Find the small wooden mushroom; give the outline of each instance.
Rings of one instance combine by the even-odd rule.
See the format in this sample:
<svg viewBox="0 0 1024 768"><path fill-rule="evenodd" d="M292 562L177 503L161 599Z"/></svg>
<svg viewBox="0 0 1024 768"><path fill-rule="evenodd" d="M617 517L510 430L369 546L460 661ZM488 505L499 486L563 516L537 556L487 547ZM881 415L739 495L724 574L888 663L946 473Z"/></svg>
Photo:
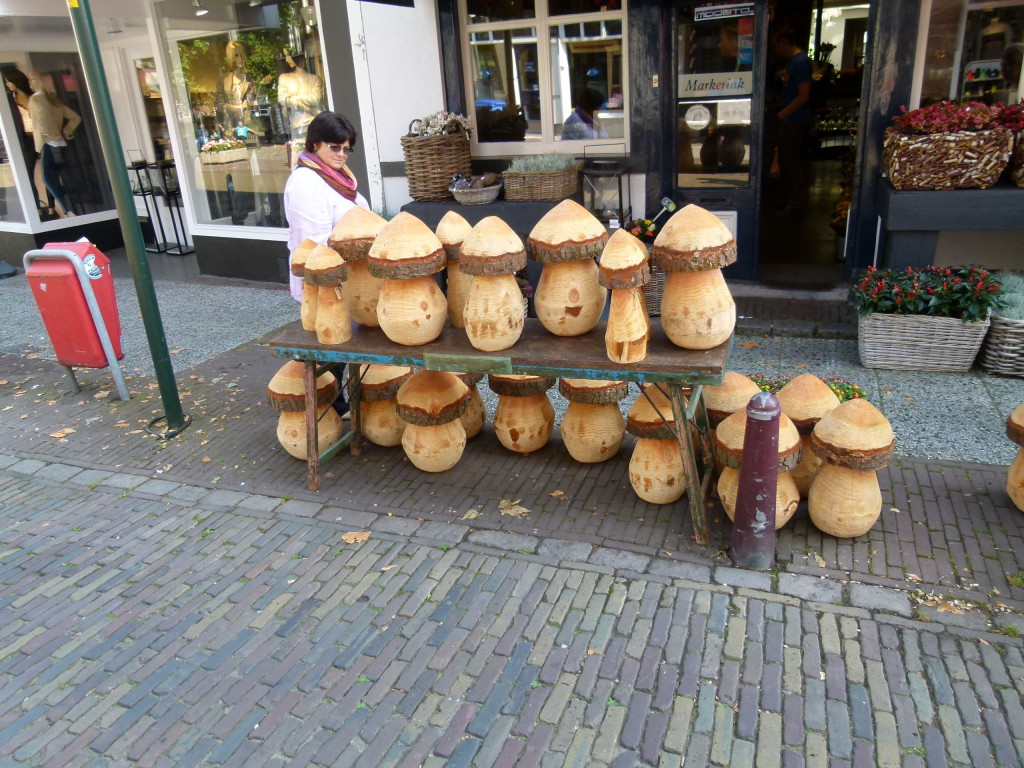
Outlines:
<svg viewBox="0 0 1024 768"><path fill-rule="evenodd" d="M301 325L305 331L315 331L315 323L317 303L318 287L309 283L304 280L302 298L300 310ZM305 266L309 253L316 247L317 243L311 239L305 238L297 245L290 258L290 271L293 276L305 278Z"/></svg>
<svg viewBox="0 0 1024 768"><path fill-rule="evenodd" d="M741 409L745 409L752 397L762 391L756 383L747 377L737 372L728 371L724 374L722 384L717 386L704 386L703 395L710 426L714 428L729 416Z"/></svg>
<svg viewBox="0 0 1024 768"><path fill-rule="evenodd" d="M604 247L599 266L599 279L602 286L611 289L611 300L605 336L606 354L613 363L634 363L644 360L651 333L651 324L643 288L651 280L647 252L639 240L624 229L617 229Z"/></svg>
<svg viewBox="0 0 1024 768"><path fill-rule="evenodd" d="M809 446L824 461L815 476L808 493L808 510L812 521L821 531L840 538L852 538L865 534L880 517L882 500L876 470L887 466L894 451L894 435L890 424L881 412L867 400L853 399L841 404L823 417L814 428Z"/></svg>
<svg viewBox="0 0 1024 768"><path fill-rule="evenodd" d="M494 429L500 443L508 450L525 455L540 449L547 444L553 431L555 418L554 409L546 391L556 384L554 378L530 375L508 374L492 374L488 376L488 387L499 396L494 418Z"/></svg>
<svg viewBox="0 0 1024 768"><path fill-rule="evenodd" d="M476 385L483 379L483 374L473 373L460 373L454 373L469 389L469 403L464 413L459 417L465 429L467 439L471 439L480 433L486 421L486 410L481 396Z"/></svg>
<svg viewBox="0 0 1024 768"><path fill-rule="evenodd" d="M465 430L459 418L468 405L469 397L468 387L450 372L420 370L413 374L398 390L396 408L400 418L407 423L401 442L407 457L419 469L429 472L442 472L454 467L461 457L466 444Z"/></svg>
<svg viewBox="0 0 1024 768"><path fill-rule="evenodd" d="M360 398L360 431L370 442L385 447L393 447L399 445L407 424L399 418L396 409L396 399L398 390L412 375L413 369L409 367L384 365L363 365L361 369Z"/></svg>
<svg viewBox="0 0 1024 768"><path fill-rule="evenodd" d="M444 250L436 236L421 220L406 212L401 212L380 230L369 253L369 273L384 280L377 307L378 321L386 336L395 343L411 346L426 344L437 339L443 329L447 314L447 301L433 277L435 273L443 269L446 261Z"/></svg>
<svg viewBox="0 0 1024 768"><path fill-rule="evenodd" d="M746 408L735 412L720 423L714 432L714 449L716 457L724 465L717 484L717 490L724 509L730 520L734 519L747 417ZM782 412L779 421L778 448L778 474L776 495L775 522L776 529L780 529L791 519L799 504L800 498L791 470L799 464L801 456L800 435L790 419Z"/></svg>
<svg viewBox="0 0 1024 768"><path fill-rule="evenodd" d="M522 334L525 318L525 310L522 292L513 273L526 266L526 254L521 240L501 218L490 216L481 220L466 237L460 249L461 271L472 277L464 307L464 326L471 345L480 351L497 351L512 347Z"/></svg>
<svg viewBox="0 0 1024 768"><path fill-rule="evenodd" d="M277 430L277 436L280 443L289 454L303 461L307 460L307 446L305 408L305 364L294 360L284 364L272 378L268 386L268 400L272 408L280 412ZM332 373L326 372L316 379L316 398L318 418L318 451L322 452L338 441L343 429L343 423L332 405L339 392L340 385Z"/></svg>
<svg viewBox="0 0 1024 768"><path fill-rule="evenodd" d="M347 266L335 250L323 245L316 245L310 252L307 258L304 271L306 284L318 286L315 329L318 342L325 345L334 345L341 344L351 339L351 321L345 300L342 284L347 278Z"/></svg>
<svg viewBox="0 0 1024 768"><path fill-rule="evenodd" d="M667 504L677 501L687 491L686 470L679 442L671 429L674 419L672 405L667 395L659 386L643 384L642 388L646 395L641 394L632 405L628 413L626 430L637 438L629 464L629 480L636 494L645 501L655 504Z"/></svg>
<svg viewBox="0 0 1024 768"><path fill-rule="evenodd" d="M435 232L445 251L447 259L446 270L447 286L448 318L452 327L461 328L465 327L464 310L471 283L472 277L462 271L460 261L460 247L473 228L464 217L453 211L448 211L439 222Z"/></svg>
<svg viewBox="0 0 1024 768"><path fill-rule="evenodd" d="M375 213L357 205L351 208L338 220L328 239L328 246L336 250L346 263L348 270L348 276L345 286L345 300L350 316L361 325L369 327L378 327L377 306L383 285L382 280L370 274L367 261L370 249L377 235L387 222Z"/></svg>
<svg viewBox="0 0 1024 768"><path fill-rule="evenodd" d="M792 470L792 475L801 497L806 499L812 481L821 464L821 460L809 447L811 434L817 422L829 412L840 405L839 399L823 380L811 374L802 374L789 381L777 394L777 398L783 411L793 422L801 436L802 456L800 464Z"/></svg>
<svg viewBox="0 0 1024 768"><path fill-rule="evenodd" d="M737 257L735 242L729 230L716 215L691 203L673 214L655 240L652 251L653 262L667 274L661 305L662 325L669 339L679 347L697 350L710 349L728 340L734 330L736 318L735 305L721 272L722 268L735 262Z"/></svg>
<svg viewBox="0 0 1024 768"><path fill-rule="evenodd" d="M1006 429L1007 437L1018 446L1022 446L1008 469L1006 484L1006 490L1014 504L1019 510L1024 510L1024 403L1013 411L1007 420Z"/></svg>
<svg viewBox="0 0 1024 768"><path fill-rule="evenodd" d="M566 199L553 208L537 222L527 239L527 246L530 257L545 265L533 299L537 316L544 328L557 336L575 336L587 333L595 327L604 308L607 292L600 282L595 258L600 255L609 237L604 225L582 206L571 199Z"/></svg>
<svg viewBox="0 0 1024 768"><path fill-rule="evenodd" d="M608 460L617 454L625 434L625 422L618 404L628 393L627 382L561 378L559 382L559 391L569 402L561 424L561 433L566 449L575 460L582 463L596 463Z"/></svg>

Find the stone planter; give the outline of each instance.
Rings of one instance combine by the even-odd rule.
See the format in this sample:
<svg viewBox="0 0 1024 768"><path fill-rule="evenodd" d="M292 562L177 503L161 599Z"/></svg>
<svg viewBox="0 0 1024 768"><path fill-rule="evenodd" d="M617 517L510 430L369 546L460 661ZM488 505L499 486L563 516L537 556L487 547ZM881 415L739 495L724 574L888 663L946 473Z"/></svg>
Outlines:
<svg viewBox="0 0 1024 768"><path fill-rule="evenodd" d="M965 323L957 318L872 313L858 317L858 350L862 366L873 368L953 372L967 372L972 366L990 325L990 320Z"/></svg>
<svg viewBox="0 0 1024 768"><path fill-rule="evenodd" d="M221 151L200 153L199 158L201 164L206 165L224 164L248 159L248 151L244 148L238 148Z"/></svg>

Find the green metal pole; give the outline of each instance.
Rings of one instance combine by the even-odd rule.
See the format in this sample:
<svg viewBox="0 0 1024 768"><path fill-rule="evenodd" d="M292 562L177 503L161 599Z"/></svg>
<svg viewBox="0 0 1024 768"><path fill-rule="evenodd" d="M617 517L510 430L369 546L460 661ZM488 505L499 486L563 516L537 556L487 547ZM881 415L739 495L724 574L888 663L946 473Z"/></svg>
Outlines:
<svg viewBox="0 0 1024 768"><path fill-rule="evenodd" d="M96 117L105 162L112 187L119 218L165 413L150 422L150 432L157 422L166 420L167 430L156 433L165 438L174 437L191 423L190 417L183 413L167 345L141 229L138 221L123 152L110 99L88 0L66 0L83 64L88 88Z"/></svg>

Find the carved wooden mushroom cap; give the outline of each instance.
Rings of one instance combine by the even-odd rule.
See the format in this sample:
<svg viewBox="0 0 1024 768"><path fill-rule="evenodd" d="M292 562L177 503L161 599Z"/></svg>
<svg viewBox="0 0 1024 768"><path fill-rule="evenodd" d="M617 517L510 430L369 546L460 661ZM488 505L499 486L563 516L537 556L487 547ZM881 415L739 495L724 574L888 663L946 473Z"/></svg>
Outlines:
<svg viewBox="0 0 1024 768"><path fill-rule="evenodd" d="M1006 426L1006 433L1008 438L1017 445L1024 447L1024 403L1015 409L1008 418Z"/></svg>
<svg viewBox="0 0 1024 768"><path fill-rule="evenodd" d="M457 420L468 407L470 394L468 387L453 374L448 372L420 370L416 372L399 388L396 398L396 409L399 416L405 422L419 426L436 426Z"/></svg>
<svg viewBox="0 0 1024 768"><path fill-rule="evenodd" d="M305 277L305 265L309 254L318 244L313 240L306 238L301 241L296 247L292 254L290 270L292 275L299 277Z"/></svg>
<svg viewBox="0 0 1024 768"><path fill-rule="evenodd" d="M885 416L873 405L865 399L853 399L841 404L823 417L814 428L810 442L811 450L825 462L838 466L861 471L882 469L890 462L894 449L894 436L891 426Z"/></svg>
<svg viewBox="0 0 1024 768"><path fill-rule="evenodd" d="M398 390L412 375L414 370L410 367L383 365L362 365L361 370L360 399L364 402L375 402L395 399Z"/></svg>
<svg viewBox="0 0 1024 768"><path fill-rule="evenodd" d="M597 404L616 403L625 398L628 393L628 383L624 381L593 380L561 378L559 382L559 391L561 395L571 402L590 404Z"/></svg>
<svg viewBox="0 0 1024 768"><path fill-rule="evenodd" d="M741 464L747 419L746 408L735 412L720 423L714 432L714 455L727 466L739 469ZM783 472L792 470L801 462L802 446L799 433L793 423L786 414L782 412L779 419L778 454L778 471Z"/></svg>
<svg viewBox="0 0 1024 768"><path fill-rule="evenodd" d="M735 262L737 257L736 244L729 230L717 216L703 208L690 204L673 214L654 241L652 253L654 263L666 272L701 271L723 268Z"/></svg>
<svg viewBox="0 0 1024 768"><path fill-rule="evenodd" d="M293 360L284 364L272 378L267 389L269 404L276 410L281 411L300 412L305 410L305 363ZM340 390L340 386L334 375L328 370L316 379L317 407L321 408L334 402Z"/></svg>
<svg viewBox="0 0 1024 768"><path fill-rule="evenodd" d="M527 239L527 248L530 256L537 261L545 263L580 260L599 256L608 239L608 234L603 224L580 204L567 198L546 213L536 224Z"/></svg>
<svg viewBox="0 0 1024 768"><path fill-rule="evenodd" d="M337 285L348 279L347 266L338 252L328 246L317 244L309 253L306 260L304 273L305 281L312 285L325 286Z"/></svg>
<svg viewBox="0 0 1024 768"><path fill-rule="evenodd" d="M351 208L338 220L328 238L327 245L336 250L345 261L362 260L366 259L376 237L387 221L372 211L357 205Z"/></svg>
<svg viewBox="0 0 1024 768"><path fill-rule="evenodd" d="M484 374L479 373L453 372L453 374L461 380L466 385L471 388L477 385L484 378Z"/></svg>
<svg viewBox="0 0 1024 768"><path fill-rule="evenodd" d="M619 289L637 287L647 284L650 279L650 270L647 251L637 238L621 227L613 233L606 244L599 261L599 283L606 288Z"/></svg>
<svg viewBox="0 0 1024 768"><path fill-rule="evenodd" d="M746 376L734 371L727 371L724 375L722 384L718 386L705 386L702 391L711 426L716 426L733 413L746 407L752 397L762 391L759 386Z"/></svg>
<svg viewBox="0 0 1024 768"><path fill-rule="evenodd" d="M446 264L446 257L441 243L435 234L417 217L403 211L385 225L379 232L368 254L368 269L374 277L389 279L406 279L431 275L442 270Z"/></svg>
<svg viewBox="0 0 1024 768"><path fill-rule="evenodd" d="M641 385L642 392L646 392L647 396L642 393L638 396L628 412L626 427L629 433L639 438L652 439L667 439L675 437L671 426L674 422L674 415L671 402L667 394L658 385Z"/></svg>
<svg viewBox="0 0 1024 768"><path fill-rule="evenodd" d="M818 421L829 412L839 406L839 399L823 380L808 373L797 376L780 389L776 396L784 412L793 422L801 434L809 435Z"/></svg>
<svg viewBox="0 0 1024 768"><path fill-rule="evenodd" d="M465 275L494 276L514 273L527 265L526 253L521 240L503 219L489 215L476 224L466 236L460 248L460 268Z"/></svg>
<svg viewBox="0 0 1024 768"><path fill-rule="evenodd" d="M472 226L464 217L453 211L448 211L442 218L435 229L435 233L445 250L448 260L458 260L460 256L459 252L462 244L472 230Z"/></svg>
<svg viewBox="0 0 1024 768"><path fill-rule="evenodd" d="M552 377L516 374L488 374L488 386L495 394L518 397L529 396L543 393L555 385L556 379Z"/></svg>

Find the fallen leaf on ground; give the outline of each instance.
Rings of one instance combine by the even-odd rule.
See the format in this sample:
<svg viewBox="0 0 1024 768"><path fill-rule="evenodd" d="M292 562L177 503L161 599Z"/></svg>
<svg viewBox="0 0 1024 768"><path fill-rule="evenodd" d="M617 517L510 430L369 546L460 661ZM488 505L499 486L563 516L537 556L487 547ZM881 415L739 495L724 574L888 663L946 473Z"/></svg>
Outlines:
<svg viewBox="0 0 1024 768"><path fill-rule="evenodd" d="M50 433L50 437L57 439L61 439L65 438L69 434L74 433L76 430L72 428L65 428L54 433Z"/></svg>
<svg viewBox="0 0 1024 768"><path fill-rule="evenodd" d="M911 403L916 402L916 399L913 397L908 397L910 396L906 397L906 401Z"/></svg>
<svg viewBox="0 0 1024 768"><path fill-rule="evenodd" d="M753 348L761 346L757 341L746 341L741 343L740 347L741 346L745 348Z"/></svg>
<svg viewBox="0 0 1024 768"><path fill-rule="evenodd" d="M794 366L795 369L804 369L808 367L807 364L801 363Z"/></svg>
<svg viewBox="0 0 1024 768"><path fill-rule="evenodd" d="M938 612L948 612L954 614L963 614L963 611L954 605L948 602L942 602L938 607Z"/></svg>
<svg viewBox="0 0 1024 768"><path fill-rule="evenodd" d="M203 462L201 463L207 463L211 461L211 458L207 456L204 456L201 461Z"/></svg>
<svg viewBox="0 0 1024 768"><path fill-rule="evenodd" d="M907 580L919 583L923 581L921 577L916 574L911 573L907 573L906 576Z"/></svg>
<svg viewBox="0 0 1024 768"><path fill-rule="evenodd" d="M358 543L365 541L369 538L371 532L367 531L361 532L350 532L343 534L341 538L344 542L349 544Z"/></svg>
<svg viewBox="0 0 1024 768"><path fill-rule="evenodd" d="M529 516L530 510L520 505L521 499L510 500L508 499L503 499L499 501L499 508L500 514L520 518Z"/></svg>
<svg viewBox="0 0 1024 768"><path fill-rule="evenodd" d="M560 490L556 490L549 494L552 498L561 499L568 501L570 497L564 492Z"/></svg>
<svg viewBox="0 0 1024 768"><path fill-rule="evenodd" d="M474 519L480 516L480 512L476 509L469 509L460 519L467 520Z"/></svg>
<svg viewBox="0 0 1024 768"><path fill-rule="evenodd" d="M385 566L380 569L383 572L385 572L393 569L397 567L397 565L393 564L391 565Z"/></svg>
<svg viewBox="0 0 1024 768"><path fill-rule="evenodd" d="M819 567L824 568L826 567L826 562L822 556L816 553L815 552L814 557L815 561Z"/></svg>
<svg viewBox="0 0 1024 768"><path fill-rule="evenodd" d="M110 396L111 391L107 390L99 390L93 397L96 399L100 399L105 398Z"/></svg>

